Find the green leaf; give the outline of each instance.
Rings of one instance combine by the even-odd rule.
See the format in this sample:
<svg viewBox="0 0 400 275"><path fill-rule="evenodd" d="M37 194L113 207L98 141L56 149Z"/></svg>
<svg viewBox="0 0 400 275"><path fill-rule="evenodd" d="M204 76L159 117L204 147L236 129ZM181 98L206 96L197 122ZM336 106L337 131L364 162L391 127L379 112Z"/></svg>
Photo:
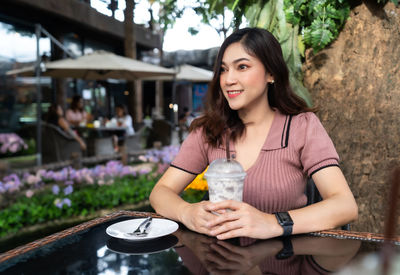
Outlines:
<svg viewBox="0 0 400 275"><path fill-rule="evenodd" d="M317 29L311 32L312 38L312 43L314 50L319 50L323 48L330 43L333 38L333 36L329 29Z"/></svg>

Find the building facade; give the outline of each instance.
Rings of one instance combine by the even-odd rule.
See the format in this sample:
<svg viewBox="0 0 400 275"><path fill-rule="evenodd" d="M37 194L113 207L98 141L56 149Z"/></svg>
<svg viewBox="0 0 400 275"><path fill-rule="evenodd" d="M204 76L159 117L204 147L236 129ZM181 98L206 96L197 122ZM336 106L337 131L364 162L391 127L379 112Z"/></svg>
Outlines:
<svg viewBox="0 0 400 275"><path fill-rule="evenodd" d="M124 23L100 13L90 5L90 1L70 0L2 0L0 7L0 101L1 108L0 115L0 132L14 131L25 123L34 122L36 117L36 81L32 78L4 75L9 70L34 64L36 59L36 48L35 25L39 24L66 47L70 51L78 56L98 50L105 50L121 55L126 55L126 27ZM138 89L137 100L130 100L128 86L126 81L87 81L76 79L51 79L42 78L41 83L43 97L41 105L43 113L51 102L57 102L67 108L72 96L77 94L81 95L86 99L84 107L95 116L111 116L114 104L121 103L135 104L127 107L132 111L137 122L141 122L135 113L145 113L142 92L143 82L133 86ZM162 35L140 25L133 24L132 34L135 42L133 55L139 59L155 49L161 50ZM56 60L68 57L66 53L45 36L42 36L39 41L40 54L43 59ZM156 104L153 102L144 102L151 107Z"/></svg>

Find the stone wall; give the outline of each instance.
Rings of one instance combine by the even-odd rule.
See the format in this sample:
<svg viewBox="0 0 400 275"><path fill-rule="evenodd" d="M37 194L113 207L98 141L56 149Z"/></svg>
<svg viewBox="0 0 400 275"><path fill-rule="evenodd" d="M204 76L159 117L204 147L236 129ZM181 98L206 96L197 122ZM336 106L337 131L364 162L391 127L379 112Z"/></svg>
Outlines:
<svg viewBox="0 0 400 275"><path fill-rule="evenodd" d="M379 7L367 1L354 8L338 39L329 47L314 55L312 51L307 52L306 59L303 68L305 76L304 83L312 95L315 104L320 107L318 115L334 142L341 159L341 166L359 205L359 220L351 226L353 230L383 233L384 217L388 204L387 195L390 169L399 161L400 149L400 7L395 7L392 3ZM400 233L400 224L396 227Z"/></svg>

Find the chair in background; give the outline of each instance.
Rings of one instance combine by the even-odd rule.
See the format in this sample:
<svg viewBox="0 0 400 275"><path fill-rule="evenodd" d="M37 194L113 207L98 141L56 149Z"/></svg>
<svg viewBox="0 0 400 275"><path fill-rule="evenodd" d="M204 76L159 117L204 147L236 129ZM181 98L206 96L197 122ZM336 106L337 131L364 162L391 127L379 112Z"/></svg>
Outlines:
<svg viewBox="0 0 400 275"><path fill-rule="evenodd" d="M88 148L87 147L88 152L88 156L102 156L111 155L115 154L114 150L113 141L112 137L95 137L97 138L92 138L87 140L87 144Z"/></svg>
<svg viewBox="0 0 400 275"><path fill-rule="evenodd" d="M147 143L146 147L148 148L152 148L155 141L156 142L161 142L162 146L166 146L171 144L172 128L173 128L171 123L165 120L154 120L152 124L152 128L147 139Z"/></svg>
<svg viewBox="0 0 400 275"><path fill-rule="evenodd" d="M125 135L124 144L127 154L134 153L139 151L143 151L146 147L146 142L149 132L149 128L145 127L147 126L143 126L137 130L134 135L126 136Z"/></svg>
<svg viewBox="0 0 400 275"><path fill-rule="evenodd" d="M82 157L82 152L79 143L70 135L58 127L54 125L42 122L42 160L43 164L48 163L64 161L74 158L78 157L78 158Z"/></svg>

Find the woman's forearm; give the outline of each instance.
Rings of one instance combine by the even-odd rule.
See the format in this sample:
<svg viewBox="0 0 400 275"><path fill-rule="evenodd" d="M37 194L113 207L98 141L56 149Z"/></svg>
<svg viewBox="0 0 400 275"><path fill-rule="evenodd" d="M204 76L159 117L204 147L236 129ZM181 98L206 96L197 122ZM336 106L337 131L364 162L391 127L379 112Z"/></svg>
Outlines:
<svg viewBox="0 0 400 275"><path fill-rule="evenodd" d="M341 196L333 196L327 199L300 209L292 210L289 213L294 221L293 230L293 234L298 234L330 229L336 228L357 219L358 213L358 209L353 197Z"/></svg>
<svg viewBox="0 0 400 275"><path fill-rule="evenodd" d="M167 187L163 186L156 185L153 190L150 196L150 202L155 211L159 214L163 216L177 221L182 222L182 216L185 208L190 206L190 204L182 199L181 197L172 190Z"/></svg>

